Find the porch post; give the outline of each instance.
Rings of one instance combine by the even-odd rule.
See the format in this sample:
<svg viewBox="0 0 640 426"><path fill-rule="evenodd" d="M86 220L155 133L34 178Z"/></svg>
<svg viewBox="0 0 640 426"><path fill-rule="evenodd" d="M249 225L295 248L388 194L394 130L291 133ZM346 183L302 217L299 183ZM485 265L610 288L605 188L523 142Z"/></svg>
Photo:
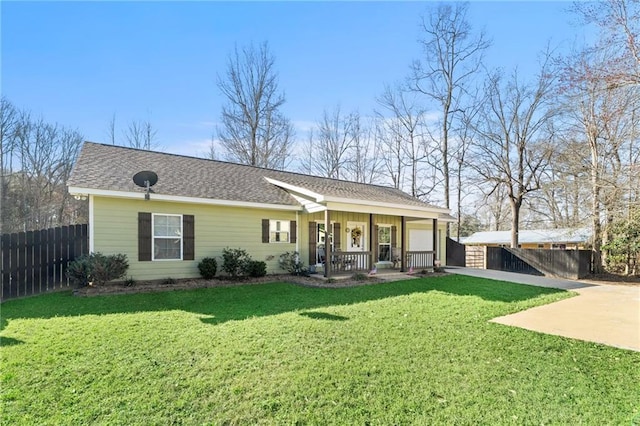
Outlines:
<svg viewBox="0 0 640 426"><path fill-rule="evenodd" d="M434 262L439 259L439 243L437 238L438 236L438 222L437 218L433 218L433 234L432 241L433 239L434 257Z"/></svg>
<svg viewBox="0 0 640 426"><path fill-rule="evenodd" d="M401 226L400 230L401 238L401 267L400 271L402 272L406 272L406 218L405 216L401 216Z"/></svg>
<svg viewBox="0 0 640 426"><path fill-rule="evenodd" d="M324 277L330 278L331 274L332 244L331 227L330 216L330 212L327 208L325 211L325 256L324 273Z"/></svg>
<svg viewBox="0 0 640 426"><path fill-rule="evenodd" d="M373 245L374 239L374 233L375 229L374 224L374 216L373 214L369 214L369 250L371 254L369 256L369 264L368 269L371 270L373 269L376 259L374 259L374 249Z"/></svg>

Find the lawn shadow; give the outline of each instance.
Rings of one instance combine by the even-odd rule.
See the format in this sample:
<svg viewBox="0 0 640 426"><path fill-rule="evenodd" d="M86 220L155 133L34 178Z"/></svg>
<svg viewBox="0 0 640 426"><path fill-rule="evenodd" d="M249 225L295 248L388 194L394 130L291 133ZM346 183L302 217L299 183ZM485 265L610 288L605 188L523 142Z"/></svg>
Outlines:
<svg viewBox="0 0 640 426"><path fill-rule="evenodd" d="M0 336L0 347L5 347L19 344L23 344L24 342L20 340L8 337L6 337Z"/></svg>
<svg viewBox="0 0 640 426"><path fill-rule="evenodd" d="M401 296L436 291L458 296L475 296L487 301L516 302L562 291L558 290L455 275L430 277L355 287L339 288L314 288L279 282L256 285L241 285L232 287L206 288L141 294L111 295L88 297L75 297L69 292L48 294L26 299L17 299L3 303L0 322L3 327L9 320L34 318L45 319L56 317L166 311L179 310L203 315L202 321L214 325L236 320L275 315L288 312L303 311L301 315L314 319L343 321L349 319L327 313L306 311L333 306L343 306Z"/></svg>
<svg viewBox="0 0 640 426"><path fill-rule="evenodd" d="M307 317L313 319L324 320L341 321L345 321L349 319L348 317L323 312L311 311L306 312L301 312L299 315Z"/></svg>

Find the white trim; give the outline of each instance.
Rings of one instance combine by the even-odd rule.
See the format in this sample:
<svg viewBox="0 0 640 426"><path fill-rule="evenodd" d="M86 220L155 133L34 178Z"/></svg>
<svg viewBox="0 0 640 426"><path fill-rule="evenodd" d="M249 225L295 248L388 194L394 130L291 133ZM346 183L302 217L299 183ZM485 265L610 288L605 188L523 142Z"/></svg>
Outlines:
<svg viewBox="0 0 640 426"><path fill-rule="evenodd" d="M95 249L95 240L94 225L95 221L94 216L94 196L89 194L89 218L88 222L89 222L88 226L89 240L89 253L93 253Z"/></svg>
<svg viewBox="0 0 640 426"><path fill-rule="evenodd" d="M374 227L377 226L378 234L376 237L378 247L376 247L378 258L380 254L380 247L383 245L389 247L389 261L381 261L377 258L375 263L382 262L387 262L393 264L392 260L393 256L392 249L392 229L394 225L383 223L376 223ZM380 243L379 236L379 231L381 227L388 228L389 230L389 243Z"/></svg>
<svg viewBox="0 0 640 426"><path fill-rule="evenodd" d="M324 211L326 210L326 207L311 200L302 196L293 193L289 193L294 199L300 203L305 211L309 213L314 213Z"/></svg>
<svg viewBox="0 0 640 426"><path fill-rule="evenodd" d="M420 211L425 212L450 213L450 209L428 206L417 206L409 204L402 204L373 201L335 197L324 197L324 201L328 203L331 202L339 203L363 205L379 207L387 207L397 209Z"/></svg>
<svg viewBox="0 0 640 426"><path fill-rule="evenodd" d="M209 205L220 205L234 207L245 207L265 209L298 211L302 210L301 206L290 205L272 204L238 201L215 199L191 197L157 194L151 193L151 200L158 201L166 201L186 203L191 203ZM73 187L69 187L69 193L72 195L92 195L117 198L124 198L145 200L145 194L140 192L104 190L89 188Z"/></svg>
<svg viewBox="0 0 640 426"><path fill-rule="evenodd" d="M162 213L152 213L151 228L151 242L152 248L151 252L152 256L151 261L183 261L184 237L184 220L182 214ZM180 257L176 259L155 259L155 238L166 239L172 239L176 237L161 236L157 237L155 234L155 216L171 216L180 218Z"/></svg>
<svg viewBox="0 0 640 426"><path fill-rule="evenodd" d="M281 219L269 219L269 244L290 244L291 237L290 224L291 220ZM289 238L285 241L271 241L271 233L273 232L277 234L279 233L286 232ZM277 222L282 224L286 223L289 229L286 231L281 230L277 230ZM275 229L272 230L272 225L275 225ZM296 231L297 229L297 222L296 224Z"/></svg>
<svg viewBox="0 0 640 426"><path fill-rule="evenodd" d="M263 177L266 181L274 185L279 186L285 189L291 190L315 199L316 202L321 202L325 200L325 196L321 194L311 191L302 187L297 186L285 183L268 177Z"/></svg>

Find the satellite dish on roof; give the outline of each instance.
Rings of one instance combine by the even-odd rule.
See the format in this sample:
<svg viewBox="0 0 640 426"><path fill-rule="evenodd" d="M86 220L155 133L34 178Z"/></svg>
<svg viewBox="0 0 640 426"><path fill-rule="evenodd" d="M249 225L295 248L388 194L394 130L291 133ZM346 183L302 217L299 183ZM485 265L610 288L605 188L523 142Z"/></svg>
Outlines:
<svg viewBox="0 0 640 426"><path fill-rule="evenodd" d="M157 183L158 177L156 173L152 171L140 171L133 176L133 182L138 186L146 189L145 199L148 200L150 199L150 188Z"/></svg>

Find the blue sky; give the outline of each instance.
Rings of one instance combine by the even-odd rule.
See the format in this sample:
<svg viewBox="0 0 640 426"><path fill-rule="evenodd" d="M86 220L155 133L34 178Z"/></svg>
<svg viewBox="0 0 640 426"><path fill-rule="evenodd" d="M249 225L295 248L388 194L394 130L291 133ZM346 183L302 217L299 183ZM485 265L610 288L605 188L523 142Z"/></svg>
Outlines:
<svg viewBox="0 0 640 426"><path fill-rule="evenodd" d="M117 126L123 129L130 120L149 120L157 131L157 139L165 151L190 155L203 154L210 139L224 102L216 86L217 75L224 73L226 59L235 44L268 41L275 56L280 84L288 99L282 111L296 124L301 145L307 139L306 128L321 117L323 111L339 104L343 111L359 110L362 115L370 115L385 83L392 83L404 77L412 60L420 56L418 19L433 2L13 2L1 3L2 94L18 107L27 109L49 121L78 129L88 140L106 143L108 122L115 112ZM576 25L574 16L568 12L569 2L493 2L471 2L469 19L476 30L483 29L494 42L487 55L487 66L510 70L517 66L523 75L535 72L536 56L549 43L563 51L582 41L586 30Z"/></svg>

